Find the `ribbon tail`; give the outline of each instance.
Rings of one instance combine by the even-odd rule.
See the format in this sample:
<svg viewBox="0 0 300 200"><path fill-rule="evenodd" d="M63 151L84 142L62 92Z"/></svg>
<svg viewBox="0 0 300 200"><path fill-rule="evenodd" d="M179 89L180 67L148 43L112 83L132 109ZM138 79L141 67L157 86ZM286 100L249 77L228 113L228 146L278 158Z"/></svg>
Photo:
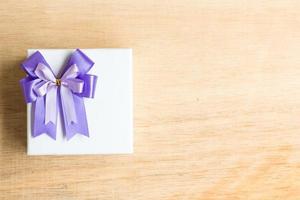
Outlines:
<svg viewBox="0 0 300 200"><path fill-rule="evenodd" d="M46 95L45 115L45 124L48 124L49 122L53 122L51 123L56 124L57 118L57 88L54 84L53 86L50 86L47 94Z"/></svg>
<svg viewBox="0 0 300 200"><path fill-rule="evenodd" d="M36 137L44 133L51 137L52 139L56 140L56 124L50 122L46 124L45 123L45 98L44 96L42 97L37 97L36 101L32 103L32 115L34 116L33 119L34 119L32 127L32 136L35 137Z"/></svg>
<svg viewBox="0 0 300 200"><path fill-rule="evenodd" d="M89 135L85 109L84 102L82 98L77 96L78 95L74 95L70 89L62 85L60 88L60 97L63 114L64 126L67 140L71 139L76 133L84 135L88 137Z"/></svg>

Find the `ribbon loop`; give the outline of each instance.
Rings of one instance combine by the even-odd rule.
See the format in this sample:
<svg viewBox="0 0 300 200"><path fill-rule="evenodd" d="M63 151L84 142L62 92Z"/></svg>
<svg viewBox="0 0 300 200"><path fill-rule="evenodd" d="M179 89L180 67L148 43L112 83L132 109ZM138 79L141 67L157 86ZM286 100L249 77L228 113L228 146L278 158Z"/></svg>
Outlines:
<svg viewBox="0 0 300 200"><path fill-rule="evenodd" d="M69 79L62 81L62 85L63 85L70 88L72 91L72 92L76 93L80 93L79 94L83 92L84 85L84 81L80 79L72 78L73 79Z"/></svg>
<svg viewBox="0 0 300 200"><path fill-rule="evenodd" d="M34 72L37 76L39 78L44 81L50 81L54 83L56 80L56 79L53 73L50 69L50 68L45 65L46 64L40 63L39 63L36 68Z"/></svg>

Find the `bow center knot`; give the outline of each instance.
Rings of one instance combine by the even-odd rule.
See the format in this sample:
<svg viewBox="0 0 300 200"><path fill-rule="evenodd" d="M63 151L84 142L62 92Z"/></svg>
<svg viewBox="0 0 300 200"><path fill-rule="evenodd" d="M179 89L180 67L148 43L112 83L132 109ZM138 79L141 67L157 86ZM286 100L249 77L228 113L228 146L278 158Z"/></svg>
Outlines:
<svg viewBox="0 0 300 200"><path fill-rule="evenodd" d="M61 84L61 79L56 79L55 84L57 85L55 86L60 86Z"/></svg>

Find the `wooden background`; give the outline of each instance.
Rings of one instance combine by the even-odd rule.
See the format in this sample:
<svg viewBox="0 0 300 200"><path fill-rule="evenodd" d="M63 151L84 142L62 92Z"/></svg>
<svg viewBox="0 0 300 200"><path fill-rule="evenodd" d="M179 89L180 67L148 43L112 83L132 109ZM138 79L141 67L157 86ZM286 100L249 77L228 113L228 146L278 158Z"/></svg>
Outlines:
<svg viewBox="0 0 300 200"><path fill-rule="evenodd" d="M166 200L256 199L260 200L291 199L300 199L300 2L284 0L255 0L251 1L227 0L171 0L167 1L137 0L100 1L96 0L50 0L6 1L2 0L0 4L0 188L0 199L59 200L95 199ZM78 48L130 47L134 50L134 89L135 151L134 155L92 156L52 156L32 157L26 156L26 123L25 106L18 82L25 75L19 68L19 64L26 57L26 48Z"/></svg>

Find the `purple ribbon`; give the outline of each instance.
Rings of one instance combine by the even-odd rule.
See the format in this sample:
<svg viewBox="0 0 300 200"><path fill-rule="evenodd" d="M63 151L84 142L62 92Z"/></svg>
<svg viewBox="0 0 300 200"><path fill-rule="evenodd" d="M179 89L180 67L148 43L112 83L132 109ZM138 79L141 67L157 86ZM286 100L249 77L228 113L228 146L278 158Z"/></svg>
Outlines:
<svg viewBox="0 0 300 200"><path fill-rule="evenodd" d="M34 53L21 64L22 68L28 75L20 81L25 98L26 103L32 103L32 108L34 119L32 129L32 136L35 137L45 133L55 140L56 138L57 113L61 113L66 137L68 140L78 133L89 137L89 134L83 97L92 98L94 97L97 76L88 74L87 73L95 63L80 50L76 49L70 57L64 69L63 74L59 79L55 77L50 66L39 51Z"/></svg>

